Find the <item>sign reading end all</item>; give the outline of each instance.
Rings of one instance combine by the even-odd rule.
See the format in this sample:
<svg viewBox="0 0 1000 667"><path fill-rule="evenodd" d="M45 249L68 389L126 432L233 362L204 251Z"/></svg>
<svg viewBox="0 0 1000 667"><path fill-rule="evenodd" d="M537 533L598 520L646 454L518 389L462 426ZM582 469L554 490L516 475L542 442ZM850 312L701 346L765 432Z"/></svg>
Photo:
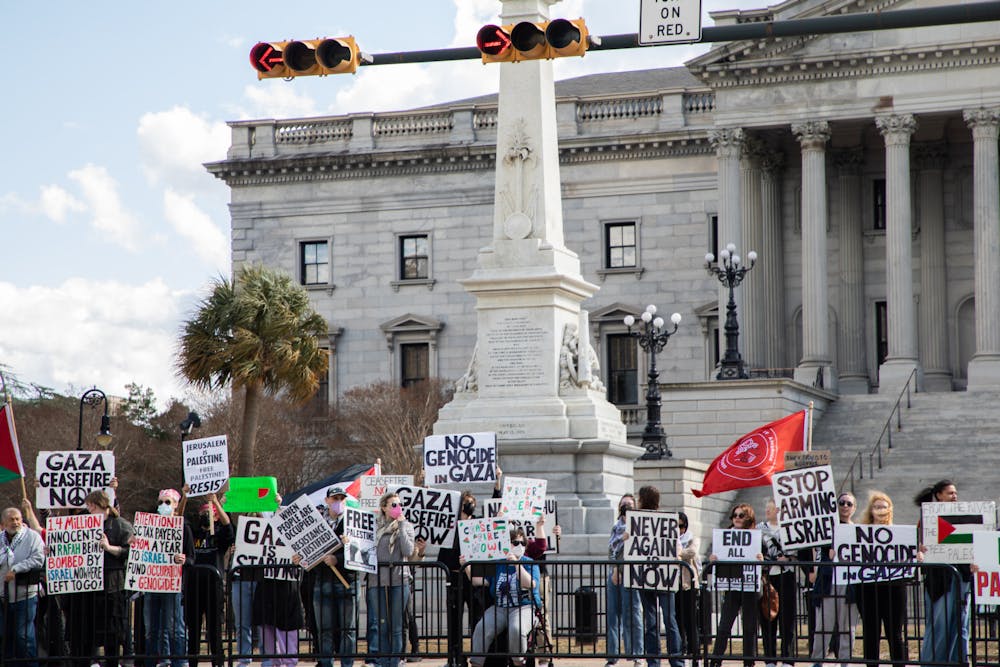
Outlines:
<svg viewBox="0 0 1000 667"><path fill-rule="evenodd" d="M645 46L688 43L701 41L701 0L641 0L638 39L639 44Z"/></svg>

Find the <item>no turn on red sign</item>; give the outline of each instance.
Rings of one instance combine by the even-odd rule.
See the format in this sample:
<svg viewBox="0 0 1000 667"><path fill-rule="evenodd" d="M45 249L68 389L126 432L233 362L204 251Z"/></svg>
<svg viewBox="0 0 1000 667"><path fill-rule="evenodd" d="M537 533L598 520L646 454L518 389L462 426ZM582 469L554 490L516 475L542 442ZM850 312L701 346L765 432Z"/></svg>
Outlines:
<svg viewBox="0 0 1000 667"><path fill-rule="evenodd" d="M701 0L641 0L638 39L640 45L646 46L698 42L701 38Z"/></svg>

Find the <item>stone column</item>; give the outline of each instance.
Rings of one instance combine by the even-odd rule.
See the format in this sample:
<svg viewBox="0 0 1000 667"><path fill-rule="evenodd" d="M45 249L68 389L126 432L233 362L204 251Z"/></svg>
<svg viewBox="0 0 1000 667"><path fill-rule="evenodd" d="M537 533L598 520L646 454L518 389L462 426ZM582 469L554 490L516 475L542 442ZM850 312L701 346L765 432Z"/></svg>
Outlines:
<svg viewBox="0 0 1000 667"><path fill-rule="evenodd" d="M914 145L914 155L919 171L918 189L920 218L920 294L918 310L919 326L919 358L924 371L923 388L928 391L952 391L952 386L948 355L948 329L943 182L943 171L947 147L942 143Z"/></svg>
<svg viewBox="0 0 1000 667"><path fill-rule="evenodd" d="M745 141L741 161L741 187L742 231L743 244L737 246L739 255L744 259L751 249L760 253L763 244L762 195L761 191L762 181L761 159L764 151L764 144L756 138L750 138ZM748 369L767 367L764 358L764 341L766 337L764 326L764 282L752 274L740 285L743 292L743 304L739 311L743 346L743 357ZM776 257L766 257L765 261L773 262Z"/></svg>
<svg viewBox="0 0 1000 667"><path fill-rule="evenodd" d="M877 116L875 122L885 141L886 201L886 288L888 343L888 356L879 370L879 393L896 394L914 369L918 368L915 309L912 270L912 208L910 178L910 139L916 128L915 118L910 113Z"/></svg>
<svg viewBox="0 0 1000 667"><path fill-rule="evenodd" d="M868 394L869 389L868 370L866 360L865 309L863 249L863 231L861 209L861 167L863 163L863 152L860 147L835 152L833 156L838 176L838 207L840 214L839 226L840 302L838 325L838 349L839 385L840 393Z"/></svg>
<svg viewBox="0 0 1000 667"><path fill-rule="evenodd" d="M1000 107L966 110L963 117L972 131L974 143L974 254L976 341L976 352L968 367L968 390L1000 388L1000 165L998 161L998 136L1000 128Z"/></svg>
<svg viewBox="0 0 1000 667"><path fill-rule="evenodd" d="M813 385L821 373L824 388L834 389L834 377L830 369L831 359L828 329L827 232L828 218L825 148L831 134L829 123L824 120L793 124L791 128L801 145L802 159L802 204L801 219L802 255L802 305L803 355L794 373L794 379L802 384Z"/></svg>
<svg viewBox="0 0 1000 667"><path fill-rule="evenodd" d="M721 248L731 241L742 251L742 236L740 206L741 175L740 162L745 137L743 128L725 128L709 132L709 138L716 151L718 175L718 237ZM728 301L728 290L720 286L718 294L718 312L720 330ZM720 335L718 355L720 359L724 356L725 346L724 337ZM740 290L736 290L735 298L738 310L741 304Z"/></svg>
<svg viewBox="0 0 1000 667"><path fill-rule="evenodd" d="M763 287L764 310L762 327L765 334L763 343L764 351L764 363L767 368L785 368L785 340L783 248L783 220L781 204L782 179L785 157L780 151L766 151L761 158L761 181L762 241L758 250L760 263L755 271L760 273L755 278Z"/></svg>

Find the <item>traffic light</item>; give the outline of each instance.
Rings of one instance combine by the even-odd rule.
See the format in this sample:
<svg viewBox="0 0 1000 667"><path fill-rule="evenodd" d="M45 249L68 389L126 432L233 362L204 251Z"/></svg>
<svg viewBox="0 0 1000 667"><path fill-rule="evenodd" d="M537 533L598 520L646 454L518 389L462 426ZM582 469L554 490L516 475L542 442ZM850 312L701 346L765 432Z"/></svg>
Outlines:
<svg viewBox="0 0 1000 667"><path fill-rule="evenodd" d="M290 78L300 76L323 76L331 74L355 73L360 63L360 53L353 37L340 37L309 40L300 40L277 42L260 42L251 49L250 56L251 63L258 73L258 79L271 78Z"/></svg>
<svg viewBox="0 0 1000 667"><path fill-rule="evenodd" d="M483 63L498 62L516 62L524 60L549 59L560 57L583 56L589 47L589 32L583 19L569 20L563 18L539 23L525 22L503 26L489 25L482 28L477 35L477 46L481 52Z"/></svg>

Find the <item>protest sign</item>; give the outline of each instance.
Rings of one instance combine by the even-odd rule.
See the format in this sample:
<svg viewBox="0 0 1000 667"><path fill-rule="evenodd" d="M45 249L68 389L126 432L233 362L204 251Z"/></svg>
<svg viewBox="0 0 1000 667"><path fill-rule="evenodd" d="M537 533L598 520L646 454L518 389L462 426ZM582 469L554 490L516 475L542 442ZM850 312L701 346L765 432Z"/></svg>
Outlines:
<svg viewBox="0 0 1000 667"><path fill-rule="evenodd" d="M784 454L785 470L790 470L809 467L827 466L831 465L831 450L810 450L808 451L786 451Z"/></svg>
<svg viewBox="0 0 1000 667"><path fill-rule="evenodd" d="M100 515L82 514L84 515L49 517L46 522L46 592L51 595L104 590L104 551L99 545L103 532L104 517Z"/></svg>
<svg viewBox="0 0 1000 667"><path fill-rule="evenodd" d="M453 545L461 493L457 491L410 486L400 486L395 489L408 521L414 525L416 539L424 539L428 545L437 546Z"/></svg>
<svg viewBox="0 0 1000 667"><path fill-rule="evenodd" d="M834 528L838 521L837 504L837 495L831 467L827 465L773 473L772 478L772 491L778 514L782 547L787 551L816 546L832 544Z"/></svg>
<svg viewBox="0 0 1000 667"><path fill-rule="evenodd" d="M271 566L263 568L263 577L267 579L294 581L299 578L295 567L273 567L292 565L293 550L279 537L269 519L249 517L241 515L238 518L236 539L232 562L232 567L240 566L244 568L241 572L241 576L249 578L256 572L249 570L250 566Z"/></svg>
<svg viewBox="0 0 1000 667"><path fill-rule="evenodd" d="M36 507L41 509L64 508L83 508L86 495L97 490L105 490L113 500L114 495L110 486L111 480L115 475L115 459L112 451L41 451L36 458L36 477L38 484L36 491Z"/></svg>
<svg viewBox="0 0 1000 667"><path fill-rule="evenodd" d="M728 590L749 592L760 590L760 578L762 566L758 564L730 564L723 561L755 561L761 552L762 538L760 530L728 529L713 529L712 553L718 559L713 569L716 590L724 591Z"/></svg>
<svg viewBox="0 0 1000 667"><path fill-rule="evenodd" d="M291 548L293 553L302 556L301 565L307 570L311 569L321 562L324 556L336 550L342 544L333 529L312 504L307 496L301 496L292 503L280 508L273 519L273 525L284 542Z"/></svg>
<svg viewBox="0 0 1000 667"><path fill-rule="evenodd" d="M229 488L224 495L223 509L227 512L271 512L278 509L277 494L277 481L275 477L269 476L262 477L233 477L229 479Z"/></svg>
<svg viewBox="0 0 1000 667"><path fill-rule="evenodd" d="M360 491L359 504L360 508L374 512L378 511L380 498L386 493L394 490L400 486L413 486L413 475L382 475L378 476L370 475L360 477Z"/></svg>
<svg viewBox="0 0 1000 667"><path fill-rule="evenodd" d="M506 560L511 547L507 521L503 519L485 518L481 519L458 520L458 531L460 552L466 561Z"/></svg>
<svg viewBox="0 0 1000 667"><path fill-rule="evenodd" d="M835 583L840 584L868 583L910 578L914 576L914 566L892 565L888 563L916 561L917 552L916 525L877 525L837 524L835 531L834 549L835 561L867 563L861 566L835 568Z"/></svg>
<svg viewBox="0 0 1000 667"><path fill-rule="evenodd" d="M996 531L996 505L994 501L958 502L940 502L922 503L921 511L922 544L927 547L924 557L925 562L960 564L968 564L973 562L973 534L978 531Z"/></svg>
<svg viewBox="0 0 1000 667"><path fill-rule="evenodd" d="M425 438L423 452L425 480L428 484L491 482L496 481L496 438L493 432L446 435L432 435Z"/></svg>
<svg viewBox="0 0 1000 667"><path fill-rule="evenodd" d="M345 558L345 565L346 569L375 574L377 570L378 563L375 539L376 531L376 513L349 507L345 509L344 520L344 535L347 539Z"/></svg>
<svg viewBox="0 0 1000 667"><path fill-rule="evenodd" d="M680 528L678 514L652 511L629 511L626 515L626 527L629 537L624 543L624 587L649 590L674 591L680 590L681 575L680 568L685 566L675 563L665 563L657 561L678 560Z"/></svg>
<svg viewBox="0 0 1000 667"><path fill-rule="evenodd" d="M535 522L543 513L547 482L543 479L504 476L502 501L500 513L504 518L529 522Z"/></svg>
<svg viewBox="0 0 1000 667"><path fill-rule="evenodd" d="M544 512L547 544L545 553L558 553L559 542L551 532L558 523L558 503L554 497L545 497ZM525 521L521 519L507 519L509 529L520 527L524 530L526 538L530 541L537 539L536 521ZM501 518L502 498L491 498L484 501L484 518Z"/></svg>
<svg viewBox="0 0 1000 667"><path fill-rule="evenodd" d="M228 444L227 435L225 435L183 441L183 455L184 477L190 489L188 495L192 497L218 493L229 478Z"/></svg>
<svg viewBox="0 0 1000 667"><path fill-rule="evenodd" d="M973 574L973 588L975 603L980 604L994 606L1000 605L1000 532L980 530L973 533L973 549L974 561L979 568L977 572Z"/></svg>
<svg viewBox="0 0 1000 667"><path fill-rule="evenodd" d="M133 523L134 531L134 538L130 546L126 570L126 590L142 592L171 593L181 592L182 565L174 563L174 555L183 553L183 528L184 518L180 516L162 516L158 514L142 512L136 512Z"/></svg>

